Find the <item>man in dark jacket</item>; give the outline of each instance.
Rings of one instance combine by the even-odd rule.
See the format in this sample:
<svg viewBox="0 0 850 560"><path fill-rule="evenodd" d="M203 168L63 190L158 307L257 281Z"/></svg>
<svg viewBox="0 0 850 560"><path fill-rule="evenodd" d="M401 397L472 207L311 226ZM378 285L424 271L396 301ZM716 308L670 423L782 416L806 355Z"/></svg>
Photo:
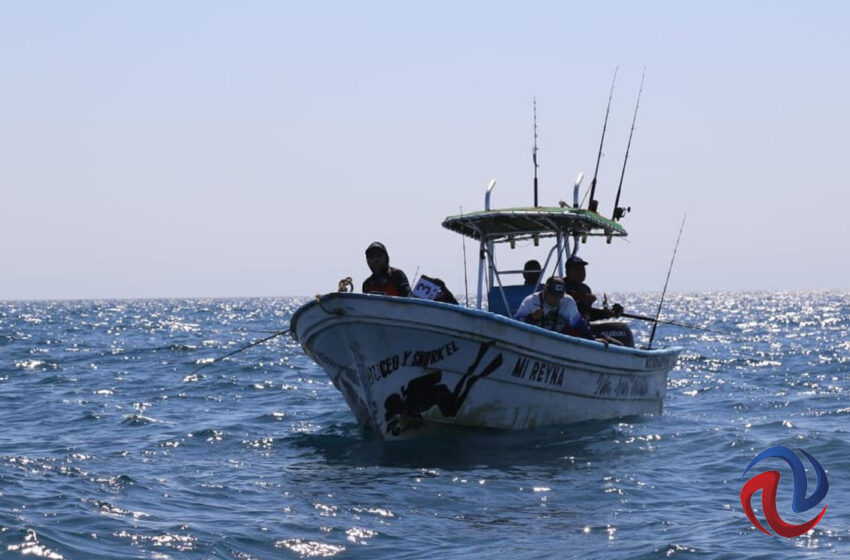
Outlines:
<svg viewBox="0 0 850 560"><path fill-rule="evenodd" d="M568 258L566 265L566 275L565 279L566 291L576 302L579 312L588 322L596 320L620 316L624 308L619 304L614 304L613 309L591 307L597 298L592 292L591 288L584 282L586 275L585 265L589 264L580 257L575 255Z"/></svg>
<svg viewBox="0 0 850 560"><path fill-rule="evenodd" d="M388 254L384 245L379 242L373 242L366 250L366 261L373 274L363 282L362 289L363 293L377 293L386 295L407 297L412 292L407 278L403 271L390 267Z"/></svg>

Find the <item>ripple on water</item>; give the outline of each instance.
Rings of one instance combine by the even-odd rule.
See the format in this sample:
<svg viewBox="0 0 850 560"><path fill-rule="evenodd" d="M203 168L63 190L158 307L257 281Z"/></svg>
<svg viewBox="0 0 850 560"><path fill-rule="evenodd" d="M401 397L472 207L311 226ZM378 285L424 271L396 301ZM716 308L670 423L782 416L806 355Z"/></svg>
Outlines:
<svg viewBox="0 0 850 560"><path fill-rule="evenodd" d="M419 558L423 557L756 558L850 554L842 524L850 510L839 498L842 472L850 468L848 428L850 293L758 293L670 294L663 316L731 334L696 333L672 326L660 326L655 340L683 345L687 349L669 379L664 414L517 433L456 430L414 442L385 445L355 425L339 393L291 337L280 337L212 364L216 358L282 328L303 299L177 300L0 303L0 345L8 368L2 372L0 422L0 556L59 558ZM825 466L833 484L824 520L812 532L791 542L752 529L740 508L741 475L752 457L771 444L807 449ZM619 300L635 313L654 314L658 294L624 294ZM649 337L644 325L635 325L639 341ZM796 519L780 499L781 515Z"/></svg>
<svg viewBox="0 0 850 560"><path fill-rule="evenodd" d="M37 534L33 529L27 529L24 533L22 541L18 543L13 543L6 546L7 550L11 552L15 552L23 556L31 556L37 558L45 558L49 560L64 560L63 556L57 552L41 544Z"/></svg>

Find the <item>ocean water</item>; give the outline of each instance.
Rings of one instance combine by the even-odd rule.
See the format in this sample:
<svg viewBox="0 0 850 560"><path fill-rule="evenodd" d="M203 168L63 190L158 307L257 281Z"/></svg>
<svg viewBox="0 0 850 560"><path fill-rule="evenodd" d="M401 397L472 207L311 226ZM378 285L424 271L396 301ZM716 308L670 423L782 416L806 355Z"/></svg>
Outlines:
<svg viewBox="0 0 850 560"><path fill-rule="evenodd" d="M850 292L686 294L668 296L664 317L729 333L718 334L669 326L659 327L657 341L686 348L676 369L670 373L664 414L521 432L461 431L422 441L385 444L358 428L339 393L291 337L280 336L197 371L199 365L283 328L303 299L0 302L0 557L58 559L199 558L639 558L813 558L850 556ZM759 464L754 471L775 468L782 473L776 510L789 524L806 522L828 504L823 520L808 534L791 539L761 533L746 519L739 497L747 464L761 451L776 444L806 450L826 468L830 486L825 501L805 513L791 511L792 477L787 465L774 459ZM659 294L622 294L618 299L632 313L653 314ZM647 326L633 321L639 343L647 339ZM752 501L762 521L760 493ZM809 466L809 495L816 482Z"/></svg>

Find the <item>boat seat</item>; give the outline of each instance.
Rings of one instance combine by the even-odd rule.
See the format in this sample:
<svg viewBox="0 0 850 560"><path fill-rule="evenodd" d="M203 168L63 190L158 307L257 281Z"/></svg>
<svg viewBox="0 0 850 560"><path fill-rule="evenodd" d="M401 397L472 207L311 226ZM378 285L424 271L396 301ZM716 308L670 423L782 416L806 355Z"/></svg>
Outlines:
<svg viewBox="0 0 850 560"><path fill-rule="evenodd" d="M539 287L532 285L515 285L513 286L505 286L500 289L498 286L491 288L488 293L488 308L490 312L505 316L512 317L516 312L524 298L535 291ZM507 299L509 309L505 309L505 299ZM503 288L505 297L503 298L501 291Z"/></svg>

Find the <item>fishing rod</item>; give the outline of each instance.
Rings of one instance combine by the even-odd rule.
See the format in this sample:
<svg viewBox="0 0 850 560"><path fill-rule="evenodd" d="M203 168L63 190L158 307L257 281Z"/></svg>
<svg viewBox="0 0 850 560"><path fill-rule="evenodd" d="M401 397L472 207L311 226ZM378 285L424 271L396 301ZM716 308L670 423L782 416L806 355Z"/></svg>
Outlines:
<svg viewBox="0 0 850 560"><path fill-rule="evenodd" d="M646 316L622 312L618 315L620 316L640 320L665 324L708 332L716 334L726 335L730 334L724 332L710 329L703 327L672 321L659 319L647 316Z"/></svg>
<svg viewBox="0 0 850 560"><path fill-rule="evenodd" d="M413 276L413 281L410 285L415 287L417 283L417 280L419 275L419 271L421 267L418 264L417 267Z"/></svg>
<svg viewBox="0 0 850 560"><path fill-rule="evenodd" d="M218 363L226 358L250 348L282 335L288 334L292 331L289 329L281 331L277 331L268 336L243 346L222 356L221 356L201 365L191 373L194 374L208 366Z"/></svg>
<svg viewBox="0 0 850 560"><path fill-rule="evenodd" d="M465 235L461 235L462 240L462 244L464 263L464 274L465 296L466 307L469 308L469 294L468 285L467 262L467 256L465 244ZM462 206L460 206L460 214L462 219L463 215Z"/></svg>
<svg viewBox="0 0 850 560"><path fill-rule="evenodd" d="M598 205L598 201L594 198L597 181L598 171L603 151L604 141L610 109L618 69L618 65L615 70L604 120L598 155L593 178L591 182L590 197L588 208L591 211L596 212Z"/></svg>
<svg viewBox="0 0 850 560"><path fill-rule="evenodd" d="M625 156L618 187L612 216L612 220L619 221L625 214L631 210L630 207L619 207L620 197L632 139L635 127L636 119L638 111L641 94L644 83L646 66L644 68L642 74L639 91L636 103L630 132L625 153Z"/></svg>
<svg viewBox="0 0 850 560"><path fill-rule="evenodd" d="M646 349L651 349L651 345L654 337L659 320L661 310L668 285L670 276L675 259L681 236L685 222L686 214L685 214L682 221L675 246L666 278L665 283L659 303L648 344Z"/></svg>
<svg viewBox="0 0 850 560"><path fill-rule="evenodd" d="M534 207L538 207L538 177L537 173L538 169L537 154L538 149L537 144L537 140L538 136L537 131L537 121L536 98L533 98L533 146L532 155L534 171L533 181L534 197Z"/></svg>

